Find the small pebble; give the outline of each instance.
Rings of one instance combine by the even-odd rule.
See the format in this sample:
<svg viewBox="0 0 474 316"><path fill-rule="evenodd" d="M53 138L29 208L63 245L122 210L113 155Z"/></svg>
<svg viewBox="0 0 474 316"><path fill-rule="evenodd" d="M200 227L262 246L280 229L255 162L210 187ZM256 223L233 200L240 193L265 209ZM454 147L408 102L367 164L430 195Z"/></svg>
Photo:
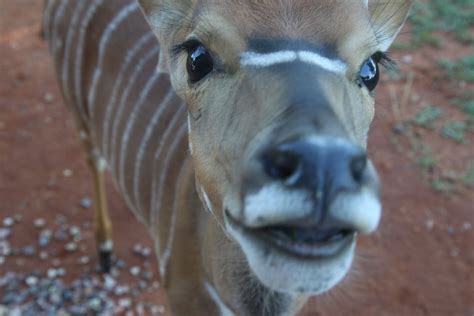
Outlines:
<svg viewBox="0 0 474 316"><path fill-rule="evenodd" d="M84 197L86 198L82 198L79 203L80 207L82 207L84 209L88 209L92 207L92 200L90 198Z"/></svg>
<svg viewBox="0 0 474 316"><path fill-rule="evenodd" d="M62 229L58 229L54 234L54 237L55 239L60 241L64 241L68 239L68 235L66 231Z"/></svg>
<svg viewBox="0 0 474 316"><path fill-rule="evenodd" d="M80 237L81 231L79 227L74 225L69 228L69 232L71 236L76 237Z"/></svg>
<svg viewBox="0 0 474 316"><path fill-rule="evenodd" d="M7 241L1 241L0 239L0 256L9 256L11 254L11 250L10 243Z"/></svg>
<svg viewBox="0 0 474 316"><path fill-rule="evenodd" d="M96 297L93 297L93 298L89 300L88 305L89 308L97 312L101 310L101 306L102 304L100 299Z"/></svg>
<svg viewBox="0 0 474 316"><path fill-rule="evenodd" d="M142 291L146 289L147 287L147 282L146 282L142 280L141 279L138 283L138 288Z"/></svg>
<svg viewBox="0 0 474 316"><path fill-rule="evenodd" d="M392 130L395 134L403 134L406 130L406 128L404 124L402 123L397 123L393 125Z"/></svg>
<svg viewBox="0 0 474 316"><path fill-rule="evenodd" d="M78 248L77 244L73 242L70 242L65 245L65 250L69 252L75 252L77 249Z"/></svg>
<svg viewBox="0 0 474 316"><path fill-rule="evenodd" d="M121 299L120 299L118 303L119 305L120 306L124 308L128 308L130 307L132 302L131 299L127 298L123 298Z"/></svg>
<svg viewBox="0 0 474 316"><path fill-rule="evenodd" d="M56 275L59 276L65 276L66 272L67 271L63 268L57 268L56 271Z"/></svg>
<svg viewBox="0 0 474 316"><path fill-rule="evenodd" d="M47 274L48 278L53 279L54 277L55 279L57 275L56 270L57 269L51 268L47 270Z"/></svg>
<svg viewBox="0 0 474 316"><path fill-rule="evenodd" d="M45 251L41 251L39 255L40 259L43 260L47 260L49 257L48 253Z"/></svg>
<svg viewBox="0 0 474 316"><path fill-rule="evenodd" d="M472 229L472 224L469 222L464 222L462 225L462 229L463 231L467 231L471 229Z"/></svg>
<svg viewBox="0 0 474 316"><path fill-rule="evenodd" d="M78 263L82 265L85 265L89 263L90 261L90 257L88 256L82 256L78 259Z"/></svg>
<svg viewBox="0 0 474 316"><path fill-rule="evenodd" d="M64 169L66 170L63 170L63 176L66 177L71 177L73 174L72 170L68 169Z"/></svg>
<svg viewBox="0 0 474 316"><path fill-rule="evenodd" d="M120 272L117 268L113 267L111 270L110 275L114 278L119 278L120 274Z"/></svg>
<svg viewBox="0 0 474 316"><path fill-rule="evenodd" d="M141 303L141 302L137 304L135 310L138 315L144 315L145 311L145 307L143 303Z"/></svg>
<svg viewBox="0 0 474 316"><path fill-rule="evenodd" d="M148 257L150 256L152 252L150 247L143 247L142 252L141 250L141 255L144 257Z"/></svg>
<svg viewBox="0 0 474 316"><path fill-rule="evenodd" d="M35 247L31 246L26 246L21 249L21 254L25 256L34 256L36 254L36 250Z"/></svg>
<svg viewBox="0 0 474 316"><path fill-rule="evenodd" d="M0 228L0 240L7 239L11 234L11 229L7 228Z"/></svg>
<svg viewBox="0 0 474 316"><path fill-rule="evenodd" d="M115 287L117 282L116 281L114 278L109 275L105 275L104 278L104 286L107 290L111 290Z"/></svg>
<svg viewBox="0 0 474 316"><path fill-rule="evenodd" d="M26 284L31 287L36 285L38 282L38 278L34 276L28 276L25 281Z"/></svg>
<svg viewBox="0 0 474 316"><path fill-rule="evenodd" d="M45 226L46 224L46 220L42 218L38 218L34 220L34 226L37 228L41 228Z"/></svg>
<svg viewBox="0 0 474 316"><path fill-rule="evenodd" d="M55 219L55 221L57 225L61 225L65 224L67 219L64 215L60 214L58 214Z"/></svg>
<svg viewBox="0 0 474 316"><path fill-rule="evenodd" d="M44 230L40 233L38 241L38 245L43 248L47 246L50 242L52 237L52 231L50 230Z"/></svg>
<svg viewBox="0 0 474 316"><path fill-rule="evenodd" d="M434 220L430 219L426 221L425 224L425 225L428 230L432 230L434 226Z"/></svg>
<svg viewBox="0 0 474 316"><path fill-rule="evenodd" d="M136 254L141 254L142 249L142 245L140 244L135 244L133 247L133 252Z"/></svg>
<svg viewBox="0 0 474 316"><path fill-rule="evenodd" d="M49 92L45 93L45 94L43 98L45 102L50 103L54 101L54 95L52 93Z"/></svg>
<svg viewBox="0 0 474 316"><path fill-rule="evenodd" d="M7 227L9 227L13 226L14 222L14 219L10 217L6 217L3 221L3 225Z"/></svg>
<svg viewBox="0 0 474 316"><path fill-rule="evenodd" d="M124 261L120 259L118 260L117 260L116 264L115 264L118 269L123 269L127 266L126 265L125 261Z"/></svg>
<svg viewBox="0 0 474 316"><path fill-rule="evenodd" d="M116 286L114 292L115 295L119 296L129 293L130 290L128 286Z"/></svg>
<svg viewBox="0 0 474 316"><path fill-rule="evenodd" d="M413 60L413 56L411 55L406 55L402 56L402 62L406 64L411 64Z"/></svg>
<svg viewBox="0 0 474 316"><path fill-rule="evenodd" d="M137 276L139 275L141 270L139 266L134 266L130 268L130 274L133 276Z"/></svg>
<svg viewBox="0 0 474 316"><path fill-rule="evenodd" d="M148 281L152 279L153 277L153 272L152 272L148 270L142 272L142 277L144 280L148 280Z"/></svg>
<svg viewBox="0 0 474 316"><path fill-rule="evenodd" d="M153 315L162 314L166 311L165 310L164 306L158 305L152 305L150 308L150 310Z"/></svg>

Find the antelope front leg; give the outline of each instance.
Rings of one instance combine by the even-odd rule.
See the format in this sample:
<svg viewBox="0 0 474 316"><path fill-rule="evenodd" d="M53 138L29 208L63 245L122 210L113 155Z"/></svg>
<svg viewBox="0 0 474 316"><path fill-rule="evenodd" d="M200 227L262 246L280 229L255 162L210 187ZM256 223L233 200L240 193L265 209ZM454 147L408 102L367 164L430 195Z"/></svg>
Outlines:
<svg viewBox="0 0 474 316"><path fill-rule="evenodd" d="M98 249L98 253L100 266L102 272L107 273L111 270L111 256L113 247L112 232L112 224L108 210L105 180L106 162L99 154L92 142L88 132L85 132L86 128L81 124L79 124L80 128L79 136L87 155L87 163L92 173L93 178L94 190L95 218L95 229L96 245Z"/></svg>
<svg viewBox="0 0 474 316"><path fill-rule="evenodd" d="M94 188L94 199L96 208L95 217L95 229L96 243L98 250L99 259L101 270L106 273L110 272L111 264L111 255L113 246L112 235L112 224L111 222L107 204L107 196L105 186L105 181L104 174L106 167L105 159L95 157L91 157L88 159L90 168L93 174Z"/></svg>

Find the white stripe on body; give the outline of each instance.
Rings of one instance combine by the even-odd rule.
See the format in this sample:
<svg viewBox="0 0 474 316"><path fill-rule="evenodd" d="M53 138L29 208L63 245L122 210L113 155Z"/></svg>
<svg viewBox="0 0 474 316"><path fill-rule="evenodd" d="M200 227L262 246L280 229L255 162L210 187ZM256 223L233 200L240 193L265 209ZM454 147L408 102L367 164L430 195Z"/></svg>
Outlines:
<svg viewBox="0 0 474 316"><path fill-rule="evenodd" d="M55 14L53 20L52 41L51 41L53 45L50 49L54 58L54 60L58 61L57 50L62 46L62 42L58 37L59 25L62 20L63 17L68 3L67 1L63 1L60 5Z"/></svg>
<svg viewBox="0 0 474 316"><path fill-rule="evenodd" d="M206 282L205 281L204 286L205 288L208 293L213 301L215 302L218 307L220 311L220 315L223 316L235 316L235 314L226 306L215 289L210 283Z"/></svg>
<svg viewBox="0 0 474 316"><path fill-rule="evenodd" d="M62 69L60 78L61 78L63 87L67 87L68 83L69 75L69 61L71 53L71 47L73 44L73 40L75 33L76 35L77 26L79 22L79 18L82 16L82 12L84 8L88 1L80 1L78 5L73 9L73 13L70 24L68 27L62 64ZM65 97L69 104L73 104L69 89L65 88L64 91ZM77 104L78 107L81 108L81 104Z"/></svg>
<svg viewBox="0 0 474 316"><path fill-rule="evenodd" d="M132 13L138 9L138 5L134 2L129 4L120 10L118 14L114 18L107 26L107 27L101 36L99 46L98 61L97 66L95 70L90 88L88 98L88 112L91 118L93 116L93 107L97 88L97 84L99 81L102 73L102 69L105 57L105 52L108 47L109 40L122 22Z"/></svg>
<svg viewBox="0 0 474 316"><path fill-rule="evenodd" d="M118 74L117 79L114 84L112 92L106 107L106 112L104 118L104 122L102 130L102 138L103 154L110 158L109 153L108 142L107 140L109 135L108 134L110 126L112 111L115 107L119 90L119 88L124 80L129 66L138 52L152 39L154 39L154 35L151 31L140 38L128 53L125 57L124 61Z"/></svg>
<svg viewBox="0 0 474 316"><path fill-rule="evenodd" d="M345 74L347 70L347 65L343 62L341 60L331 59L310 51L296 51L287 50L275 52L267 53L246 52L241 55L241 59L240 61L242 66L261 68L298 61L318 66L328 71L343 74Z"/></svg>
<svg viewBox="0 0 474 316"><path fill-rule="evenodd" d="M83 58L87 27L94 16L99 6L101 6L104 0L96 0L91 4L86 13L81 23L79 33L77 48L77 53L75 63L75 70L74 87L76 98L76 104L79 111L85 123L87 120L87 116L84 110L83 98L81 88L83 71L82 70Z"/></svg>
<svg viewBox="0 0 474 316"><path fill-rule="evenodd" d="M143 212L143 208L140 202L139 195L139 178L145 152L150 140L154 130L160 119L162 114L168 107L170 103L175 95L174 91L170 87L169 91L161 102L153 116L148 124L143 138L137 153L136 158L134 165L133 178L133 196L140 212ZM124 159L126 148L122 148L123 152L120 157ZM162 74L157 72L158 75Z"/></svg>
<svg viewBox="0 0 474 316"><path fill-rule="evenodd" d="M106 153L105 149L103 154L109 157L110 166L112 171L115 171L117 139L118 138L117 134L118 126L121 120L124 111L125 111L128 99L129 96L136 81L139 77L145 66L150 60L154 58L159 51L159 47L158 46L148 52L135 66L131 75L128 79L128 83L124 90L119 102L115 117L113 122L112 129L110 134L112 143L109 149ZM111 103L107 106L115 108L114 104Z"/></svg>
<svg viewBox="0 0 474 316"><path fill-rule="evenodd" d="M179 179L181 179L182 173L185 169L185 164L183 163L179 172L175 184L175 188L171 218L171 227L168 236L165 249L162 255L160 255L159 260L160 275L164 276L166 272L167 264L171 255L174 241L175 230L176 226L176 220L177 216L176 203L179 197L177 195L179 183ZM186 135L187 131L187 127L183 125L177 134L166 155L164 169L167 174L168 172L170 159L176 151L180 142ZM164 180L160 185L160 191L162 191ZM159 177L165 178L164 171Z"/></svg>
<svg viewBox="0 0 474 316"><path fill-rule="evenodd" d="M42 28L45 39L50 39L50 37L51 29L49 28L51 20L51 16L53 7L52 4L55 1L50 0L46 2L46 6L44 10L43 15ZM51 49L51 41L49 44L49 49Z"/></svg>
<svg viewBox="0 0 474 316"><path fill-rule="evenodd" d="M160 73L155 71L155 72L149 80L141 91L137 101L133 105L133 109L128 118L126 124L124 131L122 135L122 139L119 148L119 153L118 182L123 191L125 188L125 158L131 133L135 125L135 123L143 107L146 103L149 94L152 88L156 86L157 81L160 79L161 75ZM161 106L159 106L157 112L163 111L162 110ZM148 132L148 126L148 125L152 123L146 124Z"/></svg>
<svg viewBox="0 0 474 316"><path fill-rule="evenodd" d="M159 200L157 196L161 193L161 187L158 187L158 174L164 173L163 169L159 167L159 173L156 169L157 165L156 166L157 161L161 154L166 141L170 136L173 129L181 117L182 110L184 109L184 105L180 103L179 108L173 116L171 122L167 125L166 129L160 139L160 142L158 147L154 154L153 159L154 163L152 173L153 173L153 177L151 189L151 196L149 208L151 214L150 217L150 227L158 227L157 222L158 224L159 213L161 206L161 195ZM161 251L160 248L159 234L155 235L156 252L159 257Z"/></svg>

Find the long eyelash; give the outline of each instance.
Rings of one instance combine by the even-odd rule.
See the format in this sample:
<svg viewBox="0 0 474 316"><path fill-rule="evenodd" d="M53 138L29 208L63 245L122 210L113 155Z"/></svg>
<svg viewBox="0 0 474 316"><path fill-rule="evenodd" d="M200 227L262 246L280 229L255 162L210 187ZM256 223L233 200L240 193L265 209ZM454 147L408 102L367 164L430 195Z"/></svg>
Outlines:
<svg viewBox="0 0 474 316"><path fill-rule="evenodd" d="M199 41L195 39L189 39L182 43L178 44L174 46L170 49L170 55L174 58L175 58L180 54L184 52L188 52L200 45Z"/></svg>
<svg viewBox="0 0 474 316"><path fill-rule="evenodd" d="M378 52L373 55L374 60L380 65L386 69L390 70L394 70L397 69L397 63L391 58L387 52Z"/></svg>

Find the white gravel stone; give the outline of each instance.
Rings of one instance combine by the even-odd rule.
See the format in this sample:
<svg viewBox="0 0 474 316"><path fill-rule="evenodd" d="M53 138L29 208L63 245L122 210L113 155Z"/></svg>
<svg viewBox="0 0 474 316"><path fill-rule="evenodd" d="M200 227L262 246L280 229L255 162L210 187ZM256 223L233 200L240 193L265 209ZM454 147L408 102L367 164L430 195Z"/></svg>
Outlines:
<svg viewBox="0 0 474 316"><path fill-rule="evenodd" d="M46 220L43 218L38 218L34 220L34 226L37 228L41 228L45 226L46 224Z"/></svg>
<svg viewBox="0 0 474 316"><path fill-rule="evenodd" d="M6 217L5 219L4 217L3 224L4 226L9 227L13 226L14 222L14 219L10 217Z"/></svg>

